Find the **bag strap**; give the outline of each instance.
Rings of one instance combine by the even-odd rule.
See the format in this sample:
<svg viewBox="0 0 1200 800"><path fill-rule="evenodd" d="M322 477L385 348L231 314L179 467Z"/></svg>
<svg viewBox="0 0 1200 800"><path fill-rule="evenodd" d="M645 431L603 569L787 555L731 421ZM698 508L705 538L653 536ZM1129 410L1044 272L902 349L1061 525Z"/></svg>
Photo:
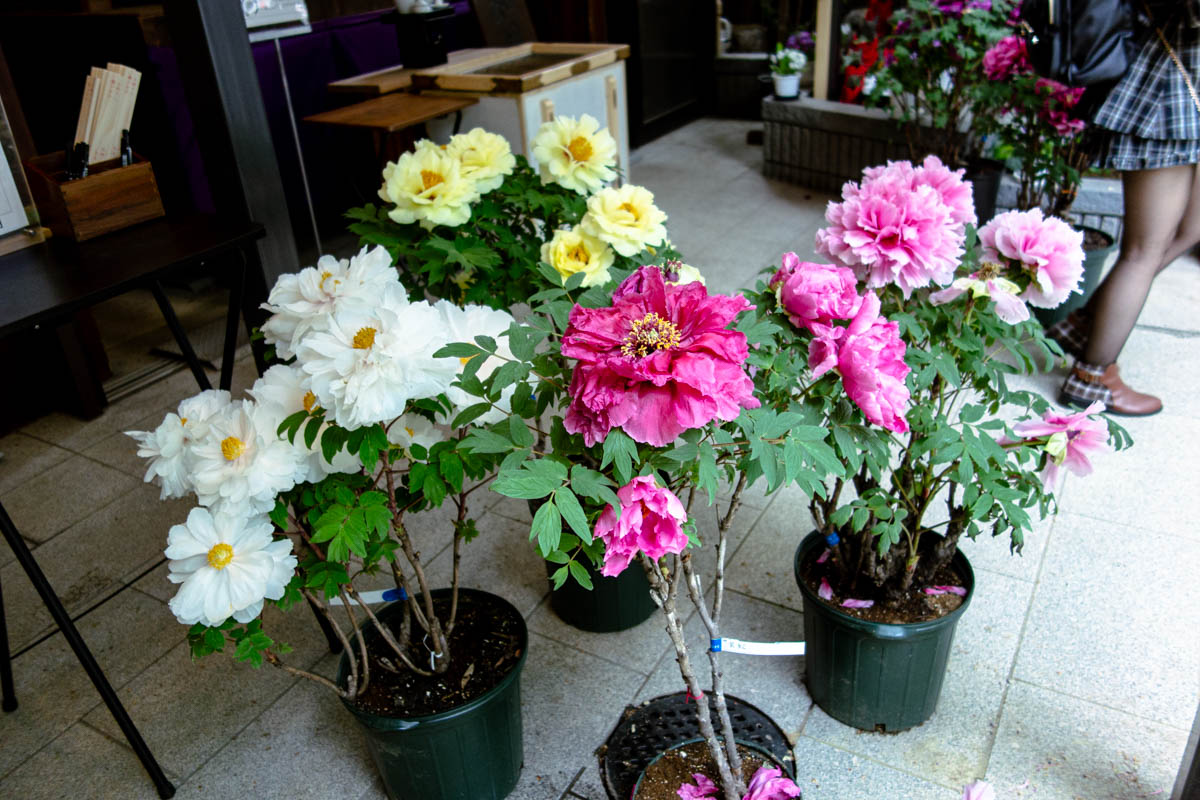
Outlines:
<svg viewBox="0 0 1200 800"><path fill-rule="evenodd" d="M1200 96L1197 95L1197 91L1187 71L1183 66L1175 51L1167 40L1161 28L1157 26L1149 9L1144 0L1142 5L1145 12L1160 41L1182 76L1184 80L1189 93L1198 113L1200 113Z"/></svg>

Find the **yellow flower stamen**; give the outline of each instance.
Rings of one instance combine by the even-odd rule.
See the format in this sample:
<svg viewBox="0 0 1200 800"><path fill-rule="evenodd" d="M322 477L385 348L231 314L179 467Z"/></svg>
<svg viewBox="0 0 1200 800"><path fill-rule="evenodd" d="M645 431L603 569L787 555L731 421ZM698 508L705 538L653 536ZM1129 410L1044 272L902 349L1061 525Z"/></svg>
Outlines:
<svg viewBox="0 0 1200 800"><path fill-rule="evenodd" d="M593 154L593 148L591 142L585 137L581 136L577 136L568 143L567 149L573 160L577 162L583 162L589 160Z"/></svg>
<svg viewBox="0 0 1200 800"><path fill-rule="evenodd" d="M567 259L578 264L585 266L589 263L590 258L590 254L581 242L567 251Z"/></svg>
<svg viewBox="0 0 1200 800"><path fill-rule="evenodd" d="M368 349L372 347L377 333L376 329L372 327L363 327L357 331L352 340L352 345L354 349Z"/></svg>
<svg viewBox="0 0 1200 800"><path fill-rule="evenodd" d="M233 549L229 544L223 543L219 543L210 550L207 556L207 561L210 566L217 570L223 570L233 559L234 553Z"/></svg>
<svg viewBox="0 0 1200 800"><path fill-rule="evenodd" d="M235 460L245 453L245 444L238 438L231 436L223 440L221 444L221 450L223 455L226 460L231 461Z"/></svg>
<svg viewBox="0 0 1200 800"><path fill-rule="evenodd" d="M181 420L181 425L186 425L188 420L188 418L186 417L182 417Z"/></svg>
<svg viewBox="0 0 1200 800"><path fill-rule="evenodd" d="M332 277L332 272L327 270L322 272L320 280L318 284L318 289L324 292L324 284L328 278ZM339 282L336 280L335 284Z"/></svg>
<svg viewBox="0 0 1200 800"><path fill-rule="evenodd" d="M640 216L637 209L630 203L627 202L620 205L618 209L628 212L633 217L635 222L640 221Z"/></svg>
<svg viewBox="0 0 1200 800"><path fill-rule="evenodd" d="M316 405L316 398L314 393L310 389L304 396L302 401L303 407L306 412L312 412Z"/></svg>
<svg viewBox="0 0 1200 800"><path fill-rule="evenodd" d="M1002 264L994 262L983 262L974 276L978 279L984 281L996 278L1003 274L1004 268Z"/></svg>
<svg viewBox="0 0 1200 800"><path fill-rule="evenodd" d="M415 435L414 430L413 428L406 426L405 425L404 429L410 438L411 438Z"/></svg>
<svg viewBox="0 0 1200 800"><path fill-rule="evenodd" d="M672 349L679 346L680 342L679 330L674 323L652 312L641 319L634 322L628 335L624 338L621 350L626 357L643 357L655 351Z"/></svg>
<svg viewBox="0 0 1200 800"><path fill-rule="evenodd" d="M444 178L440 173L429 170L421 170L420 174L422 179L423 191L428 191L434 187L444 182Z"/></svg>

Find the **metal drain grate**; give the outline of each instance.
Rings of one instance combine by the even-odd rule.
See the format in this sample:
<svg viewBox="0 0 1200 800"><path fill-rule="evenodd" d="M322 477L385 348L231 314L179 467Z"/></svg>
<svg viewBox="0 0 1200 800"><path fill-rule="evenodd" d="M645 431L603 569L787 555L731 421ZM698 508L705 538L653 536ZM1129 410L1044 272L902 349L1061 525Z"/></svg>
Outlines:
<svg viewBox="0 0 1200 800"><path fill-rule="evenodd" d="M600 768L602 779L610 800L630 800L641 773L656 756L675 745L700 736L694 705L689 702L685 692L652 698L637 706L629 706L599 752ZM736 740L756 745L776 758L791 777L795 774L794 757L783 730L758 708L737 698L725 695ZM714 711L713 724L718 731L720 723Z"/></svg>

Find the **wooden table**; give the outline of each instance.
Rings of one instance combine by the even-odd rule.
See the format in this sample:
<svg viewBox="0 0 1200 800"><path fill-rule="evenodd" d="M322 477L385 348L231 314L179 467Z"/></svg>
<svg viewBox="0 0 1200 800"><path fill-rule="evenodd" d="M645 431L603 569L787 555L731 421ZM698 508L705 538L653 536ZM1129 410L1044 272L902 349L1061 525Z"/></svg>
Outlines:
<svg viewBox="0 0 1200 800"><path fill-rule="evenodd" d="M459 130L462 109L478 103L475 97L452 97L419 95L406 92L395 92L340 108L305 117L306 122L370 130L373 134L376 153L382 160L395 160L410 142L398 142L396 135L433 119L453 113L456 117L454 132Z"/></svg>
<svg viewBox="0 0 1200 800"><path fill-rule="evenodd" d="M164 218L142 224L80 244L59 238L0 257L0 282L7 290L0 293L0 337L44 325L56 325L80 310L135 288L150 288L202 388L211 387L160 285L161 278L172 270L204 262L230 252L242 253L266 232L258 223L240 223L198 214L180 218ZM160 767L9 515L0 503L0 531L52 617L154 783L160 797L171 798L176 791ZM239 278L233 283L221 373L221 388L230 388L237 320L241 313L245 260L243 256ZM0 597L0 709L7 713L17 709L2 597Z"/></svg>
<svg viewBox="0 0 1200 800"><path fill-rule="evenodd" d="M412 74L422 68L412 69L398 65L328 83L329 91L359 94L369 96L377 96L408 89L412 83ZM452 65L481 56L496 52L504 48L469 48L451 52L447 56L447 65Z"/></svg>

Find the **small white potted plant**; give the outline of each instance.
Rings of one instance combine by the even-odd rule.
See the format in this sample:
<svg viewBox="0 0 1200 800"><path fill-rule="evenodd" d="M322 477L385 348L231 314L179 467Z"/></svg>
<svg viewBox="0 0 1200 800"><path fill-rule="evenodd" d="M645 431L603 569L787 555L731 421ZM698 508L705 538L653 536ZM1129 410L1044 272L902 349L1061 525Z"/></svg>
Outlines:
<svg viewBox="0 0 1200 800"><path fill-rule="evenodd" d="M801 50L788 47L781 43L777 45L776 50L770 57L769 62L774 88L774 97L779 100L785 100L796 99L799 94L800 77L807 63L807 57Z"/></svg>

